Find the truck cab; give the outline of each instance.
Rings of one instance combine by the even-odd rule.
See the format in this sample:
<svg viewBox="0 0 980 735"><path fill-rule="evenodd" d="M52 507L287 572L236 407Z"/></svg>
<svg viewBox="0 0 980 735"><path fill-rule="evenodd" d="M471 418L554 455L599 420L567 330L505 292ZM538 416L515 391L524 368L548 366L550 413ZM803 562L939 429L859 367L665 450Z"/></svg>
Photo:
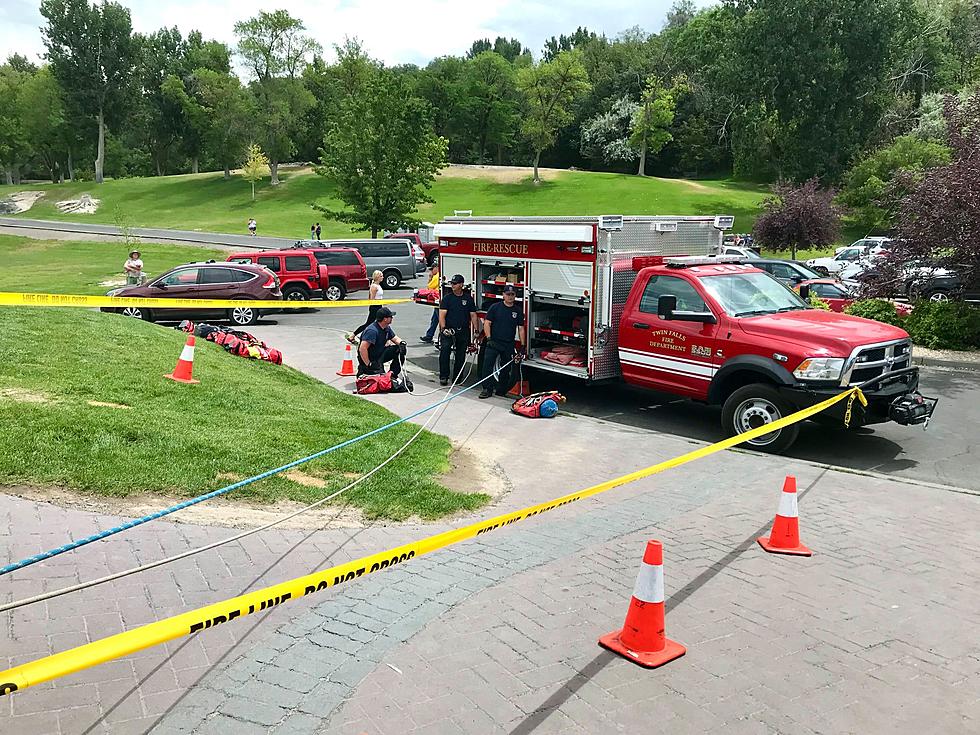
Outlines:
<svg viewBox="0 0 980 735"><path fill-rule="evenodd" d="M637 276L620 318L618 348L623 378L627 383L722 406L722 428L730 436L764 425L837 394L848 386L863 385L869 405L852 404L851 427L893 420L918 424L927 419L932 405L918 412L917 420L906 422L908 405L917 401L918 371L911 366L912 346L907 332L887 324L812 308L803 298L749 262L722 262L722 258L669 258L647 257L633 259ZM787 449L795 440L800 429L795 424L748 442L756 448L775 453ZM841 425L846 407L840 403L820 418Z"/></svg>

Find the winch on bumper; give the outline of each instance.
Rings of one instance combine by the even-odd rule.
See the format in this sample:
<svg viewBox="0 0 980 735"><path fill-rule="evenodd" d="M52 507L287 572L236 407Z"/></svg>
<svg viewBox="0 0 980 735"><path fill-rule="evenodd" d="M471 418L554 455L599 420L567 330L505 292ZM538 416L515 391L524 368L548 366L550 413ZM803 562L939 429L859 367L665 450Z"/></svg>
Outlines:
<svg viewBox="0 0 980 735"><path fill-rule="evenodd" d="M922 396L918 391L919 376L917 367L910 367L886 373L865 382L850 386L860 388L868 403L866 407L858 400L843 400L822 413L823 417L844 423L849 407L851 412L849 428L891 421L904 425L928 424L939 400ZM810 406L839 394L842 390L839 385L823 386L798 384L793 386L780 386L780 393L798 409Z"/></svg>

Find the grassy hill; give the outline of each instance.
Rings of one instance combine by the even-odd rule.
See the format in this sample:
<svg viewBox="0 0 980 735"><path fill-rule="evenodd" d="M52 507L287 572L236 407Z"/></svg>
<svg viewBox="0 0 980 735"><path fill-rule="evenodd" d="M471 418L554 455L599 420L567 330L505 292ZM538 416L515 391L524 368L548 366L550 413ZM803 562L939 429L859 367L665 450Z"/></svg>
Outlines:
<svg viewBox="0 0 980 735"><path fill-rule="evenodd" d="M120 496L147 492L190 497L313 453L394 420L394 416L379 406L332 388L295 370L233 356L211 342L198 341L193 369L200 385L180 385L162 377L172 370L186 335L136 320L84 310L5 308L0 313L0 425L0 484L56 485L95 494ZM449 440L425 432L400 458L340 498L363 509L368 517L403 519L413 515L431 519L462 509L473 510L488 502L488 495L454 492L436 481L448 468ZM284 498L308 503L345 485L399 448L418 428L405 424L301 467L303 473L323 481L322 488L276 476L235 491L228 496L269 502Z"/></svg>
<svg viewBox="0 0 980 735"><path fill-rule="evenodd" d="M351 236L349 225L327 220L309 206L314 202L339 208L332 183L306 169L282 173L282 185L272 188L266 180L257 187L256 202L251 201L249 184L236 175L226 182L220 173L106 181L101 187L89 182L0 187L0 197L19 190L43 190L47 195L21 217L203 230L245 233L248 217L256 217L260 234L290 237L308 237L310 224L319 219L327 236ZM765 193L764 188L727 181L693 181L644 178L629 175L548 170L543 183L535 186L521 170L451 167L438 177L431 191L436 203L422 208L419 214L424 219L435 221L458 210L472 209L476 215L619 214L734 214L737 231L749 231ZM88 193L103 201L100 210L94 215L64 215L56 209L55 202Z"/></svg>

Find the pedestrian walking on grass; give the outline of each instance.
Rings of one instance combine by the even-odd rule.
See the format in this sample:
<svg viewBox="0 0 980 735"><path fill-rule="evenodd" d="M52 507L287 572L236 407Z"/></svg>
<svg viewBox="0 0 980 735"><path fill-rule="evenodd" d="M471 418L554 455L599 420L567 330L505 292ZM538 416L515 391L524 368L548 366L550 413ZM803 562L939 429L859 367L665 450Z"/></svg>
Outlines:
<svg viewBox="0 0 980 735"><path fill-rule="evenodd" d="M141 254L139 250L134 250L129 253L128 259L125 261L124 268L126 276L126 281L127 285L139 285L143 279L143 262L141 258Z"/></svg>
<svg viewBox="0 0 980 735"><path fill-rule="evenodd" d="M376 314L381 307L381 303L369 305L367 320L353 332L344 335L348 342L355 345L359 342L357 338L365 329L376 321ZM372 275L372 281L369 291L369 300L380 302L384 297L384 291L381 285L383 278L383 273L379 270L375 270Z"/></svg>
<svg viewBox="0 0 980 735"><path fill-rule="evenodd" d="M251 236L256 236L257 224L256 220L253 218L248 219L248 230Z"/></svg>
<svg viewBox="0 0 980 735"><path fill-rule="evenodd" d="M319 222L317 222L316 221L314 233L315 231L315 238L318 242L321 238L321 226Z"/></svg>
<svg viewBox="0 0 980 735"><path fill-rule="evenodd" d="M310 240L312 240L316 239L316 228L315 224L311 224L310 231Z"/></svg>

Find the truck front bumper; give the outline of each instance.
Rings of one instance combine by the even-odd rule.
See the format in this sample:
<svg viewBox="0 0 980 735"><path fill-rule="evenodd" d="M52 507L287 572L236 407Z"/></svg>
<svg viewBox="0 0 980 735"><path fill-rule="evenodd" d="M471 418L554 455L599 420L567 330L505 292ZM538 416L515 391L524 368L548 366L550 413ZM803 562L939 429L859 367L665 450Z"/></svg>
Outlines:
<svg viewBox="0 0 980 735"><path fill-rule="evenodd" d="M918 368L906 368L880 376L859 386L868 402L866 407L859 401L842 400L820 414L821 418L843 425L849 402L851 406L850 428L892 421L905 425L927 424L939 400L922 396L918 391L919 377ZM839 386L823 387L798 385L780 387L780 393L798 410L815 404L839 394L842 390Z"/></svg>

